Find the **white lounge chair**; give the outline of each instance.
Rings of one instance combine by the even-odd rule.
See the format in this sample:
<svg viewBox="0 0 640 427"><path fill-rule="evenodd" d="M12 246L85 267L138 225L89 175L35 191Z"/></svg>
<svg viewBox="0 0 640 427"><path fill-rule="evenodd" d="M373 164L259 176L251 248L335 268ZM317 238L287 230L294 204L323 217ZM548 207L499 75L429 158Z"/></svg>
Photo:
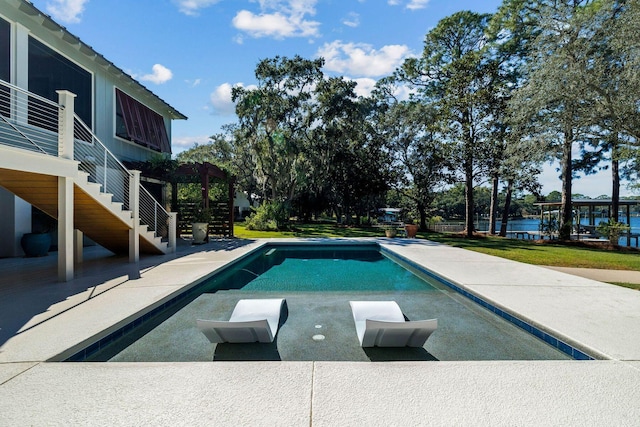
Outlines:
<svg viewBox="0 0 640 427"><path fill-rule="evenodd" d="M422 347L427 339L437 329L437 319L414 321L406 321L401 309L395 301L350 301L358 338L362 347L406 347Z"/></svg>
<svg viewBox="0 0 640 427"><path fill-rule="evenodd" d="M197 323L199 328L211 343L250 343L254 342L269 343L273 342L278 329L281 310L285 300L281 299L243 299L238 301L228 321L203 320L198 318Z"/></svg>

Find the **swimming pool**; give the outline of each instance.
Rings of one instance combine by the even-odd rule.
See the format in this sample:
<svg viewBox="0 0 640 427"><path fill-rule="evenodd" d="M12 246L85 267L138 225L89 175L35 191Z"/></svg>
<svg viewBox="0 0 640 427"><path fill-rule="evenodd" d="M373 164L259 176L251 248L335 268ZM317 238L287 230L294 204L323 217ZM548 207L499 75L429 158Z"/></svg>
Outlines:
<svg viewBox="0 0 640 427"><path fill-rule="evenodd" d="M435 278L403 267L375 244L361 245L283 245L269 244L227 267L174 301L170 306L135 321L113 335L68 359L76 361L145 361L273 360L521 360L566 359L570 357L533 335L484 308ZM349 304L353 300L395 300L410 320L438 318L439 328L421 349L364 349L359 346ZM273 344L210 344L194 324L197 318L227 320L237 301L244 298L267 298L276 296L286 298L286 307L276 339ZM323 340L313 340L314 336L323 336Z"/></svg>

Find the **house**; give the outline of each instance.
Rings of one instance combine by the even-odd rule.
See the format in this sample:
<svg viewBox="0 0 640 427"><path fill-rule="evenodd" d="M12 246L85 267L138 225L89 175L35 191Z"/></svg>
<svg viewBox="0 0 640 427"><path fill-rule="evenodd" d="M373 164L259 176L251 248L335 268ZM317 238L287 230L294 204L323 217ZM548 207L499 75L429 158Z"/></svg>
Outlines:
<svg viewBox="0 0 640 427"><path fill-rule="evenodd" d="M32 205L58 220L58 254L70 268L68 247L75 248L76 261L80 257L77 240L82 233L115 252L129 251L130 259L136 259L140 250L166 252L171 245L171 214L164 211L157 187L161 185L124 168L123 162L145 161L159 154L171 155L171 120L185 120L185 116L26 0L3 0L0 4L0 240L0 257L21 256L20 237L32 229ZM147 237L148 229L156 236Z"/></svg>
<svg viewBox="0 0 640 427"><path fill-rule="evenodd" d="M396 222L401 221L402 208L384 207L386 208L378 208L378 221L383 223Z"/></svg>

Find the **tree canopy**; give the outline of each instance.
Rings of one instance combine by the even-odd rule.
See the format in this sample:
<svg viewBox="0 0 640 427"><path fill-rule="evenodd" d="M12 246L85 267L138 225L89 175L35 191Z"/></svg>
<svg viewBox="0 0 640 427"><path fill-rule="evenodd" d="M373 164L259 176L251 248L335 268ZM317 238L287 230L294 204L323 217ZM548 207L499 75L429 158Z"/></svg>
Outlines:
<svg viewBox="0 0 640 427"><path fill-rule="evenodd" d="M239 121L212 137L212 144L200 145L179 156L183 161L208 160L234 172L242 189L266 203L282 203L289 213L305 218L328 212L348 222L367 216L390 200L390 189L412 207L424 228L429 215L443 211L458 212L457 202L444 207L442 194L463 191L466 232L469 237L474 232L474 216L480 205L490 205L493 232L498 211L502 211L503 228L508 220L512 193L526 190L539 195L537 177L544 161L556 159L560 165L562 211L561 238L569 238L573 219L571 213L572 182L577 172L591 173L610 164L612 172L612 198L619 199L620 176L636 179L640 168L640 155L637 149L640 124L640 33L636 30L640 17L640 0L505 0L494 15L462 11L445 18L425 34L422 55L407 59L393 74L380 80L370 97L357 96L355 81L323 73L324 60L280 57L262 59L256 67L257 88L234 87L232 95ZM478 187L490 181L489 204L475 198L486 196ZM398 99L399 88L405 86L412 96Z"/></svg>

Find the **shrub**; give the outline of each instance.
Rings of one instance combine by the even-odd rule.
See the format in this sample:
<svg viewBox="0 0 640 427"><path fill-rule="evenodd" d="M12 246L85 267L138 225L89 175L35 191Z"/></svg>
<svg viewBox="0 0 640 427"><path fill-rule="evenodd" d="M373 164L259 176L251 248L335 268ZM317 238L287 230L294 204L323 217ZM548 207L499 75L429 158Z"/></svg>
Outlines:
<svg viewBox="0 0 640 427"><path fill-rule="evenodd" d="M555 238L556 234L559 232L559 228L558 223L556 218L550 215L540 222L540 230L543 236L545 236L551 239Z"/></svg>
<svg viewBox="0 0 640 427"><path fill-rule="evenodd" d="M608 238L612 244L618 244L619 239L621 235L629 231L629 225L622 223L609 220L609 222L601 222L597 227L597 231Z"/></svg>
<svg viewBox="0 0 640 427"><path fill-rule="evenodd" d="M285 203L275 202L270 203L265 203L256 208L252 214L246 219L246 227L248 230L267 231L278 231L285 227L288 220L288 215Z"/></svg>

